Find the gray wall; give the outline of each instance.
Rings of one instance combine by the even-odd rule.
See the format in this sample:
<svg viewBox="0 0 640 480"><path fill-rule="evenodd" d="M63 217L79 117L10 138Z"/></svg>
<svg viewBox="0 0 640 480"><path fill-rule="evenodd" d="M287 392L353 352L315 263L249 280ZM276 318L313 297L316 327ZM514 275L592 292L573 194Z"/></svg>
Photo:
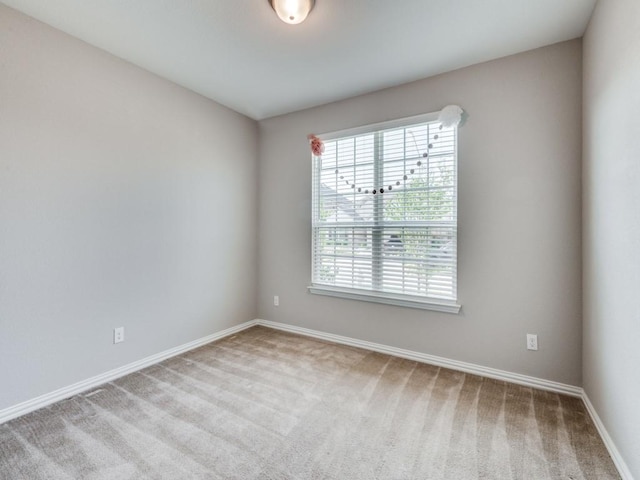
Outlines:
<svg viewBox="0 0 640 480"><path fill-rule="evenodd" d="M640 36L640 3L636 0L605 0L598 3L584 40L584 170L583 174L584 268L584 387L609 433L628 465L635 478L640 478L640 349Z"/></svg>
<svg viewBox="0 0 640 480"><path fill-rule="evenodd" d="M256 317L257 124L249 119L5 7L0 4L0 409ZM126 342L112 345L112 328L126 326Z"/></svg>
<svg viewBox="0 0 640 480"><path fill-rule="evenodd" d="M0 409L253 318L260 317L576 385L581 385L580 191L581 42L577 40L490 62L395 88L264 121L259 126L251 120L7 8L0 5L0 385ZM471 116L460 133L459 297L464 309L458 316L312 295L305 290L310 280L310 214L311 164L306 135L434 111L449 103L460 103ZM540 352L525 350L525 333L539 334ZM113 346L112 328L126 326L126 342ZM280 294L281 307L272 307L272 297ZM256 287L256 265L259 269L259 291Z"/></svg>
<svg viewBox="0 0 640 480"><path fill-rule="evenodd" d="M482 64L394 88L260 122L259 271L259 316L263 318L576 385L581 385L581 185L581 40L575 40ZM311 255L310 201L311 189L311 157L305 136L434 111L452 103L461 105L470 116L459 137L459 299L463 306L461 316L340 299L309 294ZM539 334L539 352L526 351L525 333ZM280 295L280 307L272 306L275 294Z"/></svg>

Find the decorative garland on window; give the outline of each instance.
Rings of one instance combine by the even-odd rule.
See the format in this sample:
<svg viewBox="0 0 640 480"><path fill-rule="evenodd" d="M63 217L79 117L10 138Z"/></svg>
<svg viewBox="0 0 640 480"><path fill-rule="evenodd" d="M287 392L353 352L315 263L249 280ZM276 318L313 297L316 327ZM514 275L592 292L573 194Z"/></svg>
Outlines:
<svg viewBox="0 0 640 480"><path fill-rule="evenodd" d="M439 112L438 120L441 124L439 129L447 128L459 125L462 119L463 112L462 108L456 105L448 105ZM370 190L359 187L352 181L345 179L344 175L340 175L340 170L336 168L335 174L340 176L340 180L342 180L353 189L357 189L358 193L371 194L376 195L377 193L384 194L385 188L381 187ZM312 154L317 157L321 157L325 149L323 141L315 135L309 133L308 138ZM415 172L415 168L411 168L408 174L404 174L402 180L406 182ZM416 139L412 132L409 132L413 139L417 151L419 151ZM386 191L393 191L393 181L392 184L387 185ZM422 158L427 158L429 154L428 150L421 154ZM422 161L418 160L415 166L421 167ZM397 180L394 186L401 186L401 181ZM433 143L428 143L428 149L433 148ZM436 134L434 140L438 139L440 135Z"/></svg>

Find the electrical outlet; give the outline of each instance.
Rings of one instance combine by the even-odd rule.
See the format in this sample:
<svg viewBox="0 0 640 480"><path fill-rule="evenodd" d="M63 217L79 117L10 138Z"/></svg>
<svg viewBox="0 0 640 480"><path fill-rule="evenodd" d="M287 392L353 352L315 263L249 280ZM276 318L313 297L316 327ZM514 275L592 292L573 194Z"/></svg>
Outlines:
<svg viewBox="0 0 640 480"><path fill-rule="evenodd" d="M120 343L124 341L124 327L119 327L114 329L113 343L115 344Z"/></svg>
<svg viewBox="0 0 640 480"><path fill-rule="evenodd" d="M536 334L527 334L526 339L527 337L527 349L537 351L538 349L538 338Z"/></svg>
<svg viewBox="0 0 640 480"><path fill-rule="evenodd" d="M275 295L277 296L274 296L273 300L274 306L279 306L279 296Z"/></svg>

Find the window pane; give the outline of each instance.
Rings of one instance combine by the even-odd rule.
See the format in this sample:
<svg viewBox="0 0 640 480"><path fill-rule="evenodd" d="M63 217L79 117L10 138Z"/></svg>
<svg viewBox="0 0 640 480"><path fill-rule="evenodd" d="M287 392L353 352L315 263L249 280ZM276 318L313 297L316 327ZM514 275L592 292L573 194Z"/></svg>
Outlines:
<svg viewBox="0 0 640 480"><path fill-rule="evenodd" d="M365 289L372 289L372 260L371 229L363 228L348 228L336 227L334 228L317 228L314 235L315 250L314 255L314 271L317 280L323 283L336 286Z"/></svg>
<svg viewBox="0 0 640 480"><path fill-rule="evenodd" d="M456 128L441 128L437 122L424 122L418 124L332 140L325 143L325 152L321 159L315 159L314 188L313 280L315 284L442 299L456 299L457 251L456 240L457 206Z"/></svg>
<svg viewBox="0 0 640 480"><path fill-rule="evenodd" d="M393 292L439 298L449 298L454 294L455 285L452 275L451 261L456 257L455 246L455 229L451 227L411 228L385 228L382 258L382 291Z"/></svg>

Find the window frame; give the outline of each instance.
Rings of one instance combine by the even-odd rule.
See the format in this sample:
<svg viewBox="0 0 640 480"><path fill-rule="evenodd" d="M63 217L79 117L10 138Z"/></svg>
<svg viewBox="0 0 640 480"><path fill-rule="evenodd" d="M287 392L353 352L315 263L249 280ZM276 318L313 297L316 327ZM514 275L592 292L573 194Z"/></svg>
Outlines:
<svg viewBox="0 0 640 480"><path fill-rule="evenodd" d="M386 292L375 290L330 286L330 285L314 283L315 275L315 247L314 230L316 221L314 207L319 204L320 197L319 180L319 163L312 157L313 164L312 179L312 224L311 253L311 283L308 287L309 293L348 299L363 301L456 314L460 312L461 306L458 302L456 285L456 300L444 299L406 294ZM373 134L378 135L380 131L397 128L403 128L418 124L436 122L440 112L435 112L351 128L317 135L323 141L329 141L366 134ZM454 157L455 176L454 195L456 202L456 215L455 219L456 233L456 246L457 239L458 213L457 209L458 199L458 139L456 126ZM457 286L458 268L458 256L456 247L455 268L455 281ZM376 156L374 169L379 169L385 163ZM372 264L372 277L374 277L373 272L374 267ZM376 255L371 258L374 263Z"/></svg>

